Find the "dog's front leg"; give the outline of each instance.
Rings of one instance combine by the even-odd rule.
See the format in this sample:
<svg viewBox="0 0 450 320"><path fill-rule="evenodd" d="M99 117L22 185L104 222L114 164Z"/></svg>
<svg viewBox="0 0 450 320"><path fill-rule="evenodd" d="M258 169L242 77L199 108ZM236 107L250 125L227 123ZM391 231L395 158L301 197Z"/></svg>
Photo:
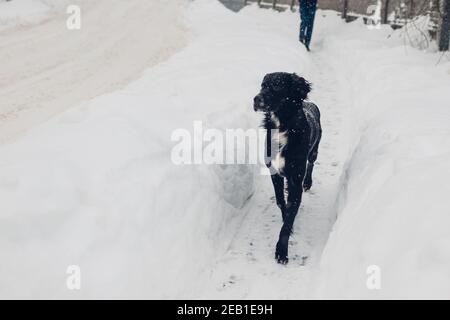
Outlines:
<svg viewBox="0 0 450 320"><path fill-rule="evenodd" d="M288 197L286 206L285 211L285 216L282 228L281 229L278 242L276 246L276 253L275 257L278 263L284 264L288 264L288 248L289 238L292 232L294 221L301 203L303 188L302 190L302 185L304 174L293 177L287 177L288 189Z"/></svg>
<svg viewBox="0 0 450 320"><path fill-rule="evenodd" d="M285 219L285 209L286 205L284 193L284 177L281 176L277 174L273 174L272 176L271 174L272 181L274 188L277 206L280 208L282 215L283 223Z"/></svg>

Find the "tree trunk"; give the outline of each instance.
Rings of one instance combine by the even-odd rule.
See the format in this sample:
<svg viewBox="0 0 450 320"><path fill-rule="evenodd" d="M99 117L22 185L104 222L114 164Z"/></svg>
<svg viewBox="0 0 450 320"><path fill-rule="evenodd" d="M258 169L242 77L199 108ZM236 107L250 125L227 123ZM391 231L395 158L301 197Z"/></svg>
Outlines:
<svg viewBox="0 0 450 320"><path fill-rule="evenodd" d="M383 24L387 24L388 22L389 12L389 8L390 2L389 0L385 0L384 3L384 7L382 21Z"/></svg>
<svg viewBox="0 0 450 320"><path fill-rule="evenodd" d="M344 0L343 5L343 7L342 18L346 20L347 19L348 7L348 0Z"/></svg>
<svg viewBox="0 0 450 320"><path fill-rule="evenodd" d="M441 0L440 6L441 18L439 36L439 50L441 51L445 51L449 50L450 34L450 0Z"/></svg>

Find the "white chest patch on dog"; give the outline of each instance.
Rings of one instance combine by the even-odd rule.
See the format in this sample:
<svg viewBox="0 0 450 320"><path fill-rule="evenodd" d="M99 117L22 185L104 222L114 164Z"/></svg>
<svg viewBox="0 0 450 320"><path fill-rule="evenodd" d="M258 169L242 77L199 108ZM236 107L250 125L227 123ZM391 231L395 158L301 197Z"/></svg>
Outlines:
<svg viewBox="0 0 450 320"><path fill-rule="evenodd" d="M276 156L271 162L271 167L275 170L280 174L281 174L285 166L285 159L281 154L281 152L279 152Z"/></svg>
<svg viewBox="0 0 450 320"><path fill-rule="evenodd" d="M277 129L278 129L280 125L280 120L279 122L278 116L277 118L273 112L271 112L271 119Z"/></svg>
<svg viewBox="0 0 450 320"><path fill-rule="evenodd" d="M275 125L278 132L274 132L272 137L274 145L279 147L278 148L277 153L271 161L271 167L279 173L281 174L285 166L285 159L282 154L283 150L287 144L288 142L288 138L287 131L281 132L279 130L279 125L280 123L278 118L273 114L272 113L271 118Z"/></svg>

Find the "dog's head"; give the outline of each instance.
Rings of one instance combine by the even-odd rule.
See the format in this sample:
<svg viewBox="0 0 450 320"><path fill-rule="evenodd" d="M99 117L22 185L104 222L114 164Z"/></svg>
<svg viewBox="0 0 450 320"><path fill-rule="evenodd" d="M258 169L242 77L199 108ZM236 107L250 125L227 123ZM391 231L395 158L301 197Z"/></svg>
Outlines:
<svg viewBox="0 0 450 320"><path fill-rule="evenodd" d="M311 84L303 78L295 74L281 72L268 74L266 75L263 80L260 93L254 98L254 111L272 112L276 112L281 106L287 102L291 102L295 104L300 103L307 98L308 93L311 91Z"/></svg>

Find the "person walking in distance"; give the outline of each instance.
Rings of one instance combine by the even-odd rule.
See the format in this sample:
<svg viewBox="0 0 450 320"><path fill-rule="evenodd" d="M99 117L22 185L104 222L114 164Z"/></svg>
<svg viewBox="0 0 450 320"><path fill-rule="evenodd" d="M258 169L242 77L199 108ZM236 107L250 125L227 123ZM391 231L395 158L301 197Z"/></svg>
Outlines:
<svg viewBox="0 0 450 320"><path fill-rule="evenodd" d="M312 37L313 28L316 10L317 8L317 0L299 0L299 7L301 20L300 31L300 35L299 39L305 46L308 51L310 51L310 44Z"/></svg>

